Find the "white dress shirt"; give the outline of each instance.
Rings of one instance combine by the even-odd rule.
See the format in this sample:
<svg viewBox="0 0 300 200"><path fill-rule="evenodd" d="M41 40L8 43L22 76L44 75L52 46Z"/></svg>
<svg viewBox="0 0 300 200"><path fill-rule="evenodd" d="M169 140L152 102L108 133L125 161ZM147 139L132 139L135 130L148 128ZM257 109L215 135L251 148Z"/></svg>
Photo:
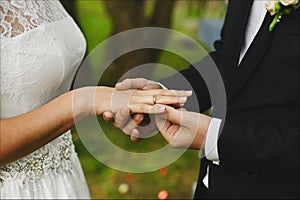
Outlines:
<svg viewBox="0 0 300 200"><path fill-rule="evenodd" d="M266 12L265 6L266 0L254 0L253 3L250 13L248 22L247 27L245 33L245 38L244 43L241 50L239 59L239 63L241 62L251 44L263 22L265 16L267 11ZM220 127L222 121L221 119L213 118L210 123L207 134L206 138L205 147L205 155L207 159L213 161L213 163L219 165L220 160L219 159L217 145L218 135ZM208 174L209 170L208 168L207 173L207 174L203 180L203 182L208 189Z"/></svg>

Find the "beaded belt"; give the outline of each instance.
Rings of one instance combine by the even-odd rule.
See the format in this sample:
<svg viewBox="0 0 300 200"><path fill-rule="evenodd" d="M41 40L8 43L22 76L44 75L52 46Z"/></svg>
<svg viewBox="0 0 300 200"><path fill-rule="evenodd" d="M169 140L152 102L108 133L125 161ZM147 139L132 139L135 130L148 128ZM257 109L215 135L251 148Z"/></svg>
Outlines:
<svg viewBox="0 0 300 200"><path fill-rule="evenodd" d="M43 176L52 172L56 173L67 170L71 169L71 158L73 153L75 156L74 146L70 138L71 137L68 133L58 138L62 141L57 145L50 143L41 148L29 155L16 161L6 165L0 167L0 186L1 188L7 179L21 180L21 185L25 185L29 182L34 180L39 179Z"/></svg>

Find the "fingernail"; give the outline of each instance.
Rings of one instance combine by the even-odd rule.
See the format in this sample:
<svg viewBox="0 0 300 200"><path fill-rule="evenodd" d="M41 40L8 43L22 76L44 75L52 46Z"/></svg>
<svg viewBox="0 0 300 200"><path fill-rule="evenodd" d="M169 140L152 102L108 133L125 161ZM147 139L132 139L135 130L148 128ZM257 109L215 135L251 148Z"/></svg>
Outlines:
<svg viewBox="0 0 300 200"><path fill-rule="evenodd" d="M133 129L131 132L131 135L135 137L139 137L139 131L137 129Z"/></svg>
<svg viewBox="0 0 300 200"><path fill-rule="evenodd" d="M157 107L158 112L164 112L166 108L165 106L161 106Z"/></svg>
<svg viewBox="0 0 300 200"><path fill-rule="evenodd" d="M118 83L114 86L117 87L121 85L121 83Z"/></svg>
<svg viewBox="0 0 300 200"><path fill-rule="evenodd" d="M192 90L189 90L185 92L187 93L185 94L192 95L193 91L192 93Z"/></svg>
<svg viewBox="0 0 300 200"><path fill-rule="evenodd" d="M186 102L187 101L187 97L179 97L179 102Z"/></svg>
<svg viewBox="0 0 300 200"><path fill-rule="evenodd" d="M180 107L184 107L185 104L180 104Z"/></svg>

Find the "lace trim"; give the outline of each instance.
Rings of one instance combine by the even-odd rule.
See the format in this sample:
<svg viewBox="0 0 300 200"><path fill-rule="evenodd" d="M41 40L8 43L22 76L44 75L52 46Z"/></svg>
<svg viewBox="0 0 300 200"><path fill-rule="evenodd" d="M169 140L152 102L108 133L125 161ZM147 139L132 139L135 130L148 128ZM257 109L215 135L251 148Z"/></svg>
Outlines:
<svg viewBox="0 0 300 200"><path fill-rule="evenodd" d="M20 180L19 184L22 187L26 185L30 182L33 182L50 173L59 173L68 170L72 170L72 156L76 155L72 141L70 133L67 133L58 138L59 142L57 145L49 144L45 146L31 154L17 161L0 167L0 187L2 187L5 181L9 179Z"/></svg>
<svg viewBox="0 0 300 200"><path fill-rule="evenodd" d="M35 28L42 24L58 21L67 17L67 14L58 0L1 0L0 8L1 24L0 23L1 38L11 38Z"/></svg>

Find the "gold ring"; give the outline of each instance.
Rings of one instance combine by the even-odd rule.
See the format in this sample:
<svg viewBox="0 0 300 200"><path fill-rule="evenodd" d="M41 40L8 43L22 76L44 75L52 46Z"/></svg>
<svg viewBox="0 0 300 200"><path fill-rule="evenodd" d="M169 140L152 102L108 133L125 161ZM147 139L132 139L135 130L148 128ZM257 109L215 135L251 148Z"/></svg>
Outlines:
<svg viewBox="0 0 300 200"><path fill-rule="evenodd" d="M156 104L157 96L155 95L153 95L153 104Z"/></svg>

